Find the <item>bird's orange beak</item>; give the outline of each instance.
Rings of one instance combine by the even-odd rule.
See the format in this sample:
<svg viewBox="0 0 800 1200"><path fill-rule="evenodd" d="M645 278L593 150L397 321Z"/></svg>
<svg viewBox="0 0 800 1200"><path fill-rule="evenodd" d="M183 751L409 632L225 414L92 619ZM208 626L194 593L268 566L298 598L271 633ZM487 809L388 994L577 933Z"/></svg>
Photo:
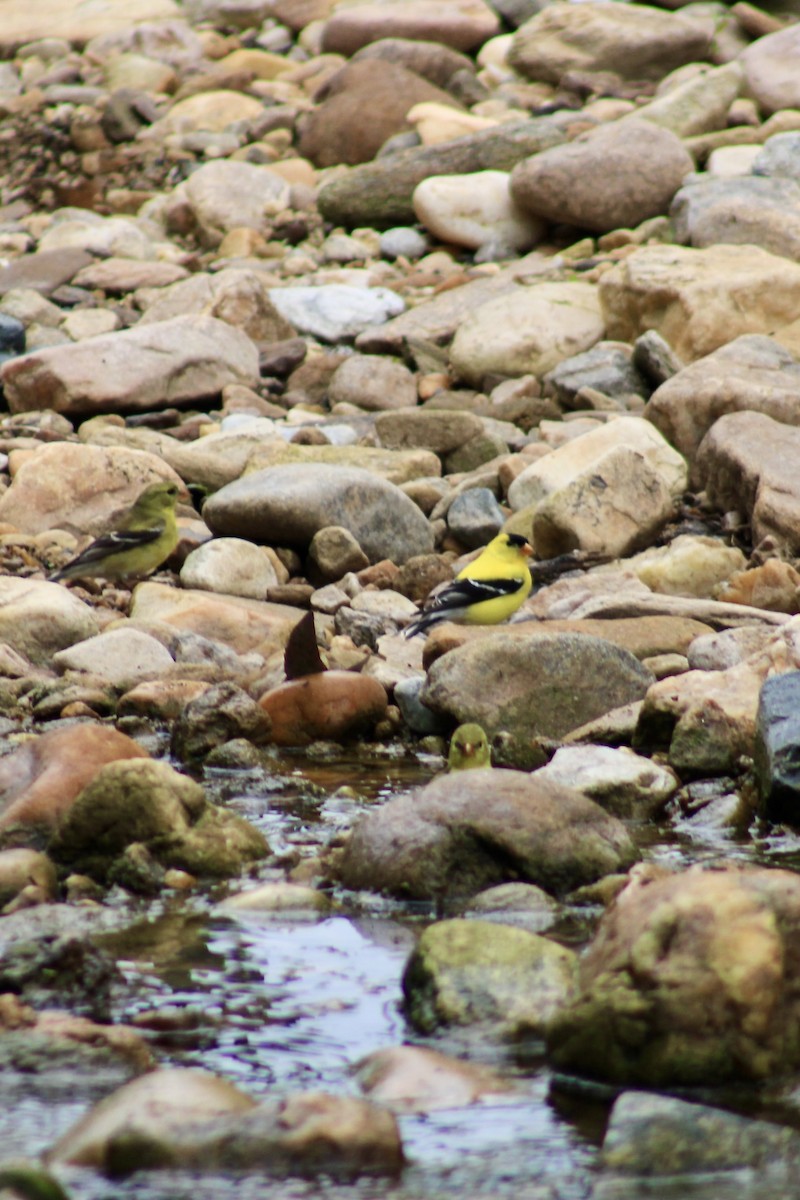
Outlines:
<svg viewBox="0 0 800 1200"><path fill-rule="evenodd" d="M532 557L534 553L533 547L528 543L527 543L520 548L520 552L526 557Z"/></svg>

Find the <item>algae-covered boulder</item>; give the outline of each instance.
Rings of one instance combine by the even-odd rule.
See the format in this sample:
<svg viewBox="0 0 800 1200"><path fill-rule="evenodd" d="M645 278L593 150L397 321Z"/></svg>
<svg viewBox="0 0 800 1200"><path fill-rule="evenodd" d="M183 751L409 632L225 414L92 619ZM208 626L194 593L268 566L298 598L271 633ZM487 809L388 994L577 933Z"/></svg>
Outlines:
<svg viewBox="0 0 800 1200"><path fill-rule="evenodd" d="M407 964L403 979L406 1012L414 1027L428 1034L443 1025L466 1025L478 1022L494 1025L500 1033L510 1036L522 1033L541 1033L554 1012L571 996L575 985L578 959L574 952L534 933L485 921L456 919L436 923L425 930Z"/></svg>
<svg viewBox="0 0 800 1200"><path fill-rule="evenodd" d="M800 943L796 937L800 912L800 876L790 871L731 867L720 869L693 868L675 875L651 868L623 891L601 921L597 935L581 961L578 995L557 1013L549 1029L548 1045L555 1066L613 1082L658 1087L766 1079L800 1064Z"/></svg>
<svg viewBox="0 0 800 1200"><path fill-rule="evenodd" d="M194 874L225 878L238 873L246 863L264 856L269 850L262 834L239 815L207 803L202 786L166 764L147 759L113 762L102 768L88 786L78 795L48 849L54 859L104 881L114 863L133 845L142 845L161 866L182 868Z"/></svg>

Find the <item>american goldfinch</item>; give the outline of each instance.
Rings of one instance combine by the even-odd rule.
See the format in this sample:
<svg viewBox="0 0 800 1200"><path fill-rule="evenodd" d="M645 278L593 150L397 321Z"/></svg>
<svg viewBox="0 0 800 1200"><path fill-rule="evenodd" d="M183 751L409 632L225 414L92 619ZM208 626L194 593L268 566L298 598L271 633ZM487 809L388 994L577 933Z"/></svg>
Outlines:
<svg viewBox="0 0 800 1200"><path fill-rule="evenodd" d="M448 757L448 770L452 772L469 769L492 768L491 753L486 734L482 727L474 722L458 726L451 738Z"/></svg>
<svg viewBox="0 0 800 1200"><path fill-rule="evenodd" d="M162 564L174 550L178 541L175 505L179 490L175 482L161 481L149 486L142 492L120 524L118 528L98 538L63 568L49 577L51 581L99 576L109 579L146 575Z"/></svg>
<svg viewBox="0 0 800 1200"><path fill-rule="evenodd" d="M526 598L531 588L531 576L527 561L534 551L528 541L520 535L501 533L488 543L480 555L460 572L454 581L429 597L419 616L412 620L403 633L409 638L425 631L434 624L447 620L471 624L495 624L506 620L517 610Z"/></svg>

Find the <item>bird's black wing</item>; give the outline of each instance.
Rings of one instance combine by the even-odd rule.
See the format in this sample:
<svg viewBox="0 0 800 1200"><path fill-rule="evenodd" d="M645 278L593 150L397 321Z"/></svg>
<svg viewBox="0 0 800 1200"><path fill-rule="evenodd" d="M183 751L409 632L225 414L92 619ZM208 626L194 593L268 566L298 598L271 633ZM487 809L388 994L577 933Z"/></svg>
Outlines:
<svg viewBox="0 0 800 1200"><path fill-rule="evenodd" d="M483 580L464 578L455 580L429 599L419 616L409 624L404 632L406 637L412 637L416 634L422 632L431 625L447 618L448 614L463 612L472 605L516 593L523 585L522 579L506 578Z"/></svg>
<svg viewBox="0 0 800 1200"><path fill-rule="evenodd" d="M54 575L49 578L55 582L61 575L77 566L89 566L105 560L111 556L141 547L157 540L164 531L164 524L142 529L113 531L96 539L80 554Z"/></svg>

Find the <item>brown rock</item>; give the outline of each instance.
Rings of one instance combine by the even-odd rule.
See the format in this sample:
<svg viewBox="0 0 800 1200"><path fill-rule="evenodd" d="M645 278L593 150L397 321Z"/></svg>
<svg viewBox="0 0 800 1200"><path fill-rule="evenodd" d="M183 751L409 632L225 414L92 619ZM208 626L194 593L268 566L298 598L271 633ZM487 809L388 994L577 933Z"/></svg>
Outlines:
<svg viewBox="0 0 800 1200"><path fill-rule="evenodd" d="M103 765L117 760L150 757L135 741L113 729L87 723L45 733L0 760L0 794L3 806L0 815L0 830L8 842L10 834L18 841L22 836L30 845L43 831L46 835L56 829L75 798L94 777Z"/></svg>
<svg viewBox="0 0 800 1200"><path fill-rule="evenodd" d="M500 31L499 21L496 14L480 0L402 0L389 4L365 4L350 8L338 8L326 24L323 41L323 49L350 56L363 46L385 38L405 38L443 43L459 51L470 51Z"/></svg>
<svg viewBox="0 0 800 1200"><path fill-rule="evenodd" d="M601 921L596 937L581 961L579 994L553 1020L547 1041L556 1066L618 1083L655 1087L705 1085L738 1079L759 1080L788 1070L800 1061L800 1050L794 1033L800 1014L796 929L800 913L800 878L792 871L731 867L706 870L699 866L673 875L648 868L623 891Z"/></svg>
<svg viewBox="0 0 800 1200"><path fill-rule="evenodd" d="M694 163L679 138L669 131L644 121L627 120L623 122L612 122L565 145L554 147L519 164L512 173L511 192L514 201L525 211L554 222L561 222L597 232L637 226L646 219L666 212L684 177L694 170Z"/></svg>
<svg viewBox="0 0 800 1200"><path fill-rule="evenodd" d="M321 105L308 116L301 130L299 153L320 167L341 163L354 164L370 161L388 138L409 127L405 119L407 111L419 102L433 101L461 108L451 96L405 68L390 62L366 60L347 65L326 84Z"/></svg>
<svg viewBox="0 0 800 1200"><path fill-rule="evenodd" d="M383 686L374 678L350 672L334 670L290 681L264 694L258 702L272 719L271 741L279 745L306 745L315 740L324 739L338 741L369 731L385 715L387 700Z"/></svg>

